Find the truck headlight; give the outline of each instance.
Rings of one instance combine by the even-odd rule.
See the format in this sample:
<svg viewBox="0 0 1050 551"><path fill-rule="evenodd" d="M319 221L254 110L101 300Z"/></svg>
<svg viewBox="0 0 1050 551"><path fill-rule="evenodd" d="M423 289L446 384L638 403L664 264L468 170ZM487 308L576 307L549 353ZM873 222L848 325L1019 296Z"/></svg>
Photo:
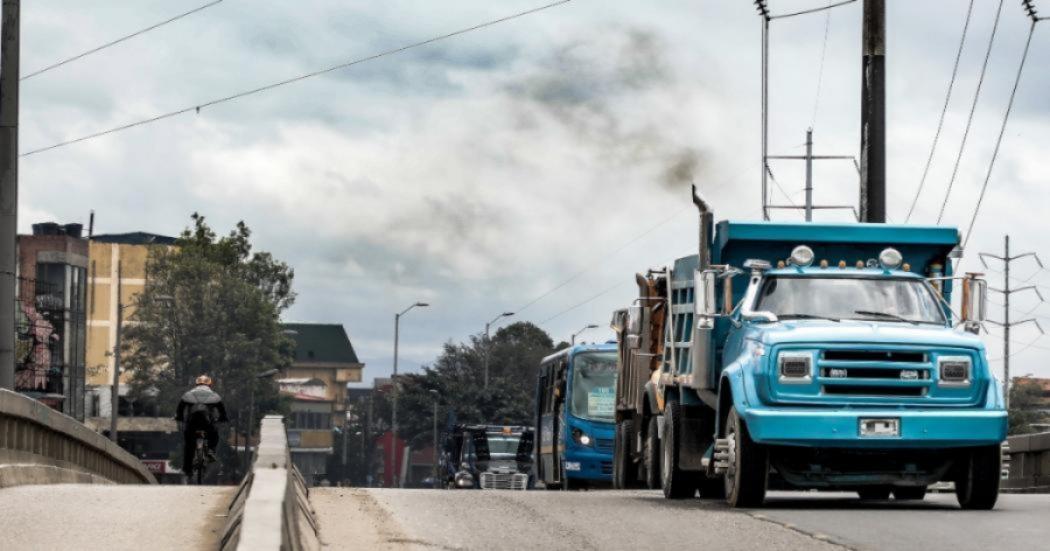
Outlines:
<svg viewBox="0 0 1050 551"><path fill-rule="evenodd" d="M778 378L781 383L796 384L804 384L812 381L812 355L808 353L785 352L778 355Z"/></svg>
<svg viewBox="0 0 1050 551"><path fill-rule="evenodd" d="M939 375L938 386L947 387L958 387L969 386L972 381L972 367L971 358L964 356L945 356L938 359L938 373Z"/></svg>

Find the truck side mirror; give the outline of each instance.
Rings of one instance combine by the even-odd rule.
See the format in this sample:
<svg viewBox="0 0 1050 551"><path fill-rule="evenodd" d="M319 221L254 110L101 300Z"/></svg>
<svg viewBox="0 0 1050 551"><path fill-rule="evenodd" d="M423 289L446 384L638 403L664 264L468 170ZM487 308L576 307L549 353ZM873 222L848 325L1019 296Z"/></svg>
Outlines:
<svg viewBox="0 0 1050 551"><path fill-rule="evenodd" d="M962 298L961 313L962 321L966 330L978 334L981 325L985 320L987 305L987 282L979 277L983 274L967 273L962 280Z"/></svg>
<svg viewBox="0 0 1050 551"><path fill-rule="evenodd" d="M718 271L714 270L695 271L694 280L694 322L696 328L709 330L714 328L714 320L719 313L716 302L716 286Z"/></svg>

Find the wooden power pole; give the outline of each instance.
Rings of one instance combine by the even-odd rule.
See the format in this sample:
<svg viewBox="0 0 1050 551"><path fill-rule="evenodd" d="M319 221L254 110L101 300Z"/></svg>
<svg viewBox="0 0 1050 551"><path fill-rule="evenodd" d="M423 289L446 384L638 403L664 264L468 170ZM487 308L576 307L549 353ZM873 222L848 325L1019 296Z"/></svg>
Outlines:
<svg viewBox="0 0 1050 551"><path fill-rule="evenodd" d="M0 31L0 388L14 390L15 368L15 352L17 267L18 145L20 53L20 0L2 0L2 27Z"/></svg>
<svg viewBox="0 0 1050 551"><path fill-rule="evenodd" d="M886 203L885 176L885 0L863 0L863 29L862 44L863 60L862 64L861 139L860 167L861 171L860 198L860 217L862 222L885 222Z"/></svg>

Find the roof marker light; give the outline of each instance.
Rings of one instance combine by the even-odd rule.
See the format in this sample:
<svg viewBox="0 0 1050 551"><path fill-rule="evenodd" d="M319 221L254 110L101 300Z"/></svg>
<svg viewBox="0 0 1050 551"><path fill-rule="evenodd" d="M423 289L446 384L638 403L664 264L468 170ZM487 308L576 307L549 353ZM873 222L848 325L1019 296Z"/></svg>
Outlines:
<svg viewBox="0 0 1050 551"><path fill-rule="evenodd" d="M864 268L864 263L862 260L858 260L855 265L855 267L859 269Z"/></svg>
<svg viewBox="0 0 1050 551"><path fill-rule="evenodd" d="M845 260L840 260L838 264L838 267L841 269L846 268L847 264Z"/></svg>
<svg viewBox="0 0 1050 551"><path fill-rule="evenodd" d="M892 270L900 267L903 261L903 257L899 251L891 247L882 251L879 255L879 263L883 268Z"/></svg>
<svg viewBox="0 0 1050 551"><path fill-rule="evenodd" d="M822 259L820 262L820 267L825 269L828 268L828 262L826 259Z"/></svg>
<svg viewBox="0 0 1050 551"><path fill-rule="evenodd" d="M790 260L792 264L798 267L807 267L811 265L814 259L814 253L812 249L805 245L799 245L794 248L791 253Z"/></svg>

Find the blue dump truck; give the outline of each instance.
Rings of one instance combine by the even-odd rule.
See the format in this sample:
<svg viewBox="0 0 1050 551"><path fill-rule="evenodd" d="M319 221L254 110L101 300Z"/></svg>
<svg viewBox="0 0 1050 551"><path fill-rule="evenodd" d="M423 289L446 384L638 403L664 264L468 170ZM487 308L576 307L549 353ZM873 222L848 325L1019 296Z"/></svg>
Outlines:
<svg viewBox="0 0 1050 551"><path fill-rule="evenodd" d="M578 344L542 359L537 381L536 398L536 432L538 436L535 465L536 478L548 488L574 489L593 486L610 486L613 466L612 462L614 427L614 404L617 367L616 344Z"/></svg>
<svg viewBox="0 0 1050 551"><path fill-rule="evenodd" d="M1007 418L998 381L991 375L982 342L974 335L983 319L986 284L977 274L952 275L950 259L958 248L958 232L953 228L854 223L842 224L713 221L711 210L693 191L700 214L700 252L635 277L640 291L632 305L613 314L612 325L618 336L614 486L662 488L666 498L718 497L737 507L761 505L768 487L854 491L863 499L922 499L931 483L952 481L963 509L991 509L997 500ZM961 291L961 312L956 317L951 306L952 289Z"/></svg>

